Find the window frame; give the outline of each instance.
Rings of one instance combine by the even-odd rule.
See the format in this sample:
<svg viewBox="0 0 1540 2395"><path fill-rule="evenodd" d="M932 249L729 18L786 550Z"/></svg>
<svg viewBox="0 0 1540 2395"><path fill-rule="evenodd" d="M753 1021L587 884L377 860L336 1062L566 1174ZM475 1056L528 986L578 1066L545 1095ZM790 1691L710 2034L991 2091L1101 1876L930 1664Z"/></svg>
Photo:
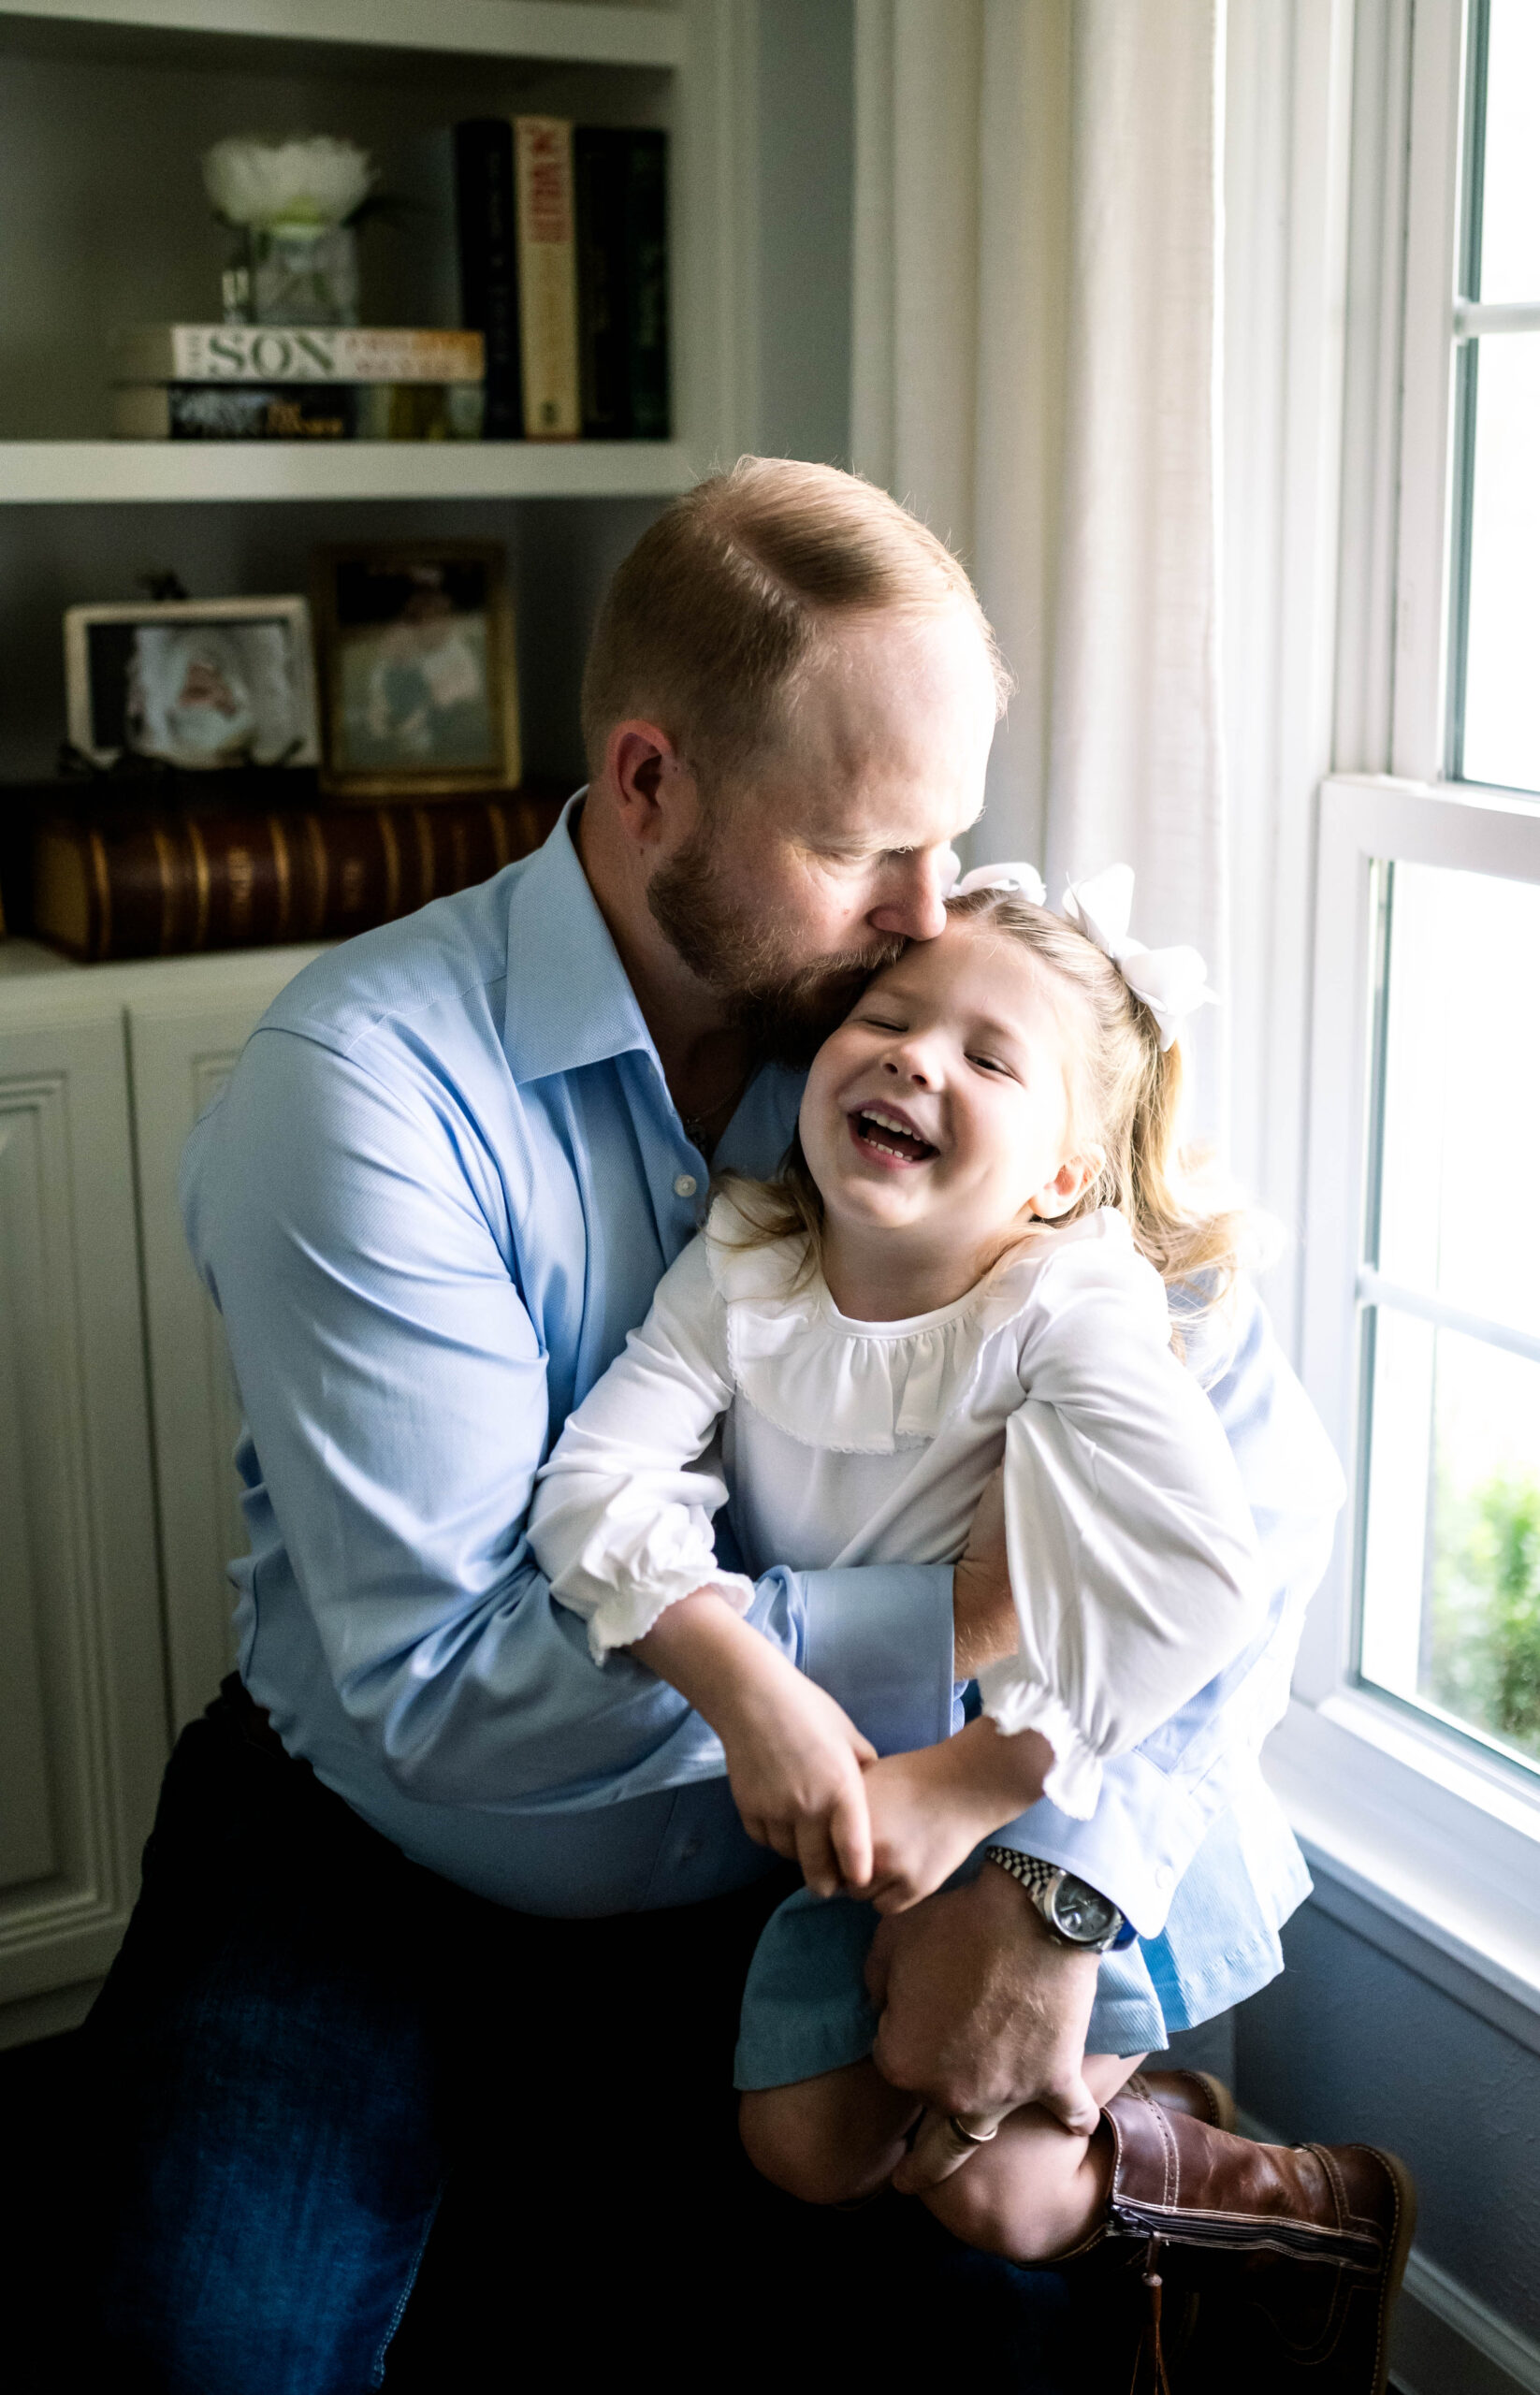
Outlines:
<svg viewBox="0 0 1540 2395"><path fill-rule="evenodd" d="M1425 864L1540 882L1540 798L1450 778L1460 414L1460 335L1479 329L1462 290L1470 0L1387 0L1377 36L1393 81L1379 136L1385 155L1370 160L1360 118L1345 315L1347 405L1343 430L1335 762L1389 772L1332 772L1318 791L1300 1289L1300 1370L1348 1473L1349 1490L1327 1577L1306 1618L1289 1713L1267 1749L1267 1771L1310 1857L1358 1900L1448 1961L1456 1990L1540 2052L1540 1784L1531 1772L1358 1675L1357 1566L1361 1502L1361 1288L1374 1060L1375 869L1381 861Z"/></svg>

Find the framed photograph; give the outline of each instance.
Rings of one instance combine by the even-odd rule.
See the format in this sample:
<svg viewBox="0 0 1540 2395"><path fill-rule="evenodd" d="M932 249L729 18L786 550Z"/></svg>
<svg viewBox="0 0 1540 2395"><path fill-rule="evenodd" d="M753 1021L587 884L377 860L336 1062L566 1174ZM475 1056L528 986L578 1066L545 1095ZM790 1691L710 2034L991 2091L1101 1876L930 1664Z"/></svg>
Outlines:
<svg viewBox="0 0 1540 2395"><path fill-rule="evenodd" d="M339 799L451 795L515 786L521 777L513 628L504 549L496 543L445 540L325 549L317 556L314 595L324 724L323 790Z"/></svg>
<svg viewBox="0 0 1540 2395"><path fill-rule="evenodd" d="M64 617L68 731L72 745L100 766L110 766L127 752L195 772L242 765L315 766L320 759L309 604L302 597L206 602L186 601L74 606Z"/></svg>

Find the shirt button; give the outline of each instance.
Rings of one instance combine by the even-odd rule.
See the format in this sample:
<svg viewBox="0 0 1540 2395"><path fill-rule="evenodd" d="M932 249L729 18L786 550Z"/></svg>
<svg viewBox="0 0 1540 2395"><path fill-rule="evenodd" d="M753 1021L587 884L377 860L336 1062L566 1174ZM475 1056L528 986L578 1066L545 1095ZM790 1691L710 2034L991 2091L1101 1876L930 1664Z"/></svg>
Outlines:
<svg viewBox="0 0 1540 2395"><path fill-rule="evenodd" d="M1163 1890L1172 1883L1173 1875L1170 1866L1162 1865L1154 1872L1154 1880L1155 1886Z"/></svg>
<svg viewBox="0 0 1540 2395"><path fill-rule="evenodd" d="M702 1851L702 1841L699 1837L691 1836L683 1841L678 1851L677 1860L680 1865L687 1865L696 1859Z"/></svg>
<svg viewBox="0 0 1540 2395"><path fill-rule="evenodd" d="M673 1184L674 1194L684 1200L695 1196L698 1185L696 1178L691 1174L683 1172L676 1176Z"/></svg>

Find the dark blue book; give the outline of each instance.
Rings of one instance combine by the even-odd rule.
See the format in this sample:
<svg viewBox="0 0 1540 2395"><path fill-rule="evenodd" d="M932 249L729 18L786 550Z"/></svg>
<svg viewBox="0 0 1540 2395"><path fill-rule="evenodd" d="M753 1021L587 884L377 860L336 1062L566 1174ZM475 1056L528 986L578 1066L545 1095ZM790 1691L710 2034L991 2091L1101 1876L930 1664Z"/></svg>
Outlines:
<svg viewBox="0 0 1540 2395"><path fill-rule="evenodd" d="M574 149L582 430L585 438L664 440L670 435L670 399L665 133L648 128L576 127Z"/></svg>
<svg viewBox="0 0 1540 2395"><path fill-rule="evenodd" d="M464 120L453 129L461 325L482 333L485 346L484 439L516 439L524 436L513 128L508 117Z"/></svg>

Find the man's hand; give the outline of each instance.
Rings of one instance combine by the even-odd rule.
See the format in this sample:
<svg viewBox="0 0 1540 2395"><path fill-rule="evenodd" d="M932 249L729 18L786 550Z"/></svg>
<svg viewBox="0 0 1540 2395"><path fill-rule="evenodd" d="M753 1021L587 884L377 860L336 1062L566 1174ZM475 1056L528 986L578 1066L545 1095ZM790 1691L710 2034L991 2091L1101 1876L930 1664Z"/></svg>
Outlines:
<svg viewBox="0 0 1540 2395"><path fill-rule="evenodd" d="M1053 1939L1023 1887L987 1862L974 1882L880 1922L867 1964L867 1987L881 2014L873 2057L889 2082L919 2096L938 2114L996 2114L1036 2102L1079 2134L1093 2129L1099 2113L1081 2073L1099 1959ZM894 2187L907 2194L933 2182L923 2157L910 2156L893 2175Z"/></svg>
<svg viewBox="0 0 1540 2395"><path fill-rule="evenodd" d="M872 1873L871 1830L861 1766L876 1763L876 1750L835 1702L737 1616L721 1595L706 1588L670 1606L631 1651L681 1691L721 1738L732 1792L748 1836L801 1866L808 1885L821 1896L866 1887Z"/></svg>
<svg viewBox="0 0 1540 2395"><path fill-rule="evenodd" d="M1015 1652L1020 1636L1010 1582L1003 1497L1003 1470L994 1473L980 1500L965 1553L955 1566L953 1575L954 1675L960 1681L974 1678L985 1666Z"/></svg>

